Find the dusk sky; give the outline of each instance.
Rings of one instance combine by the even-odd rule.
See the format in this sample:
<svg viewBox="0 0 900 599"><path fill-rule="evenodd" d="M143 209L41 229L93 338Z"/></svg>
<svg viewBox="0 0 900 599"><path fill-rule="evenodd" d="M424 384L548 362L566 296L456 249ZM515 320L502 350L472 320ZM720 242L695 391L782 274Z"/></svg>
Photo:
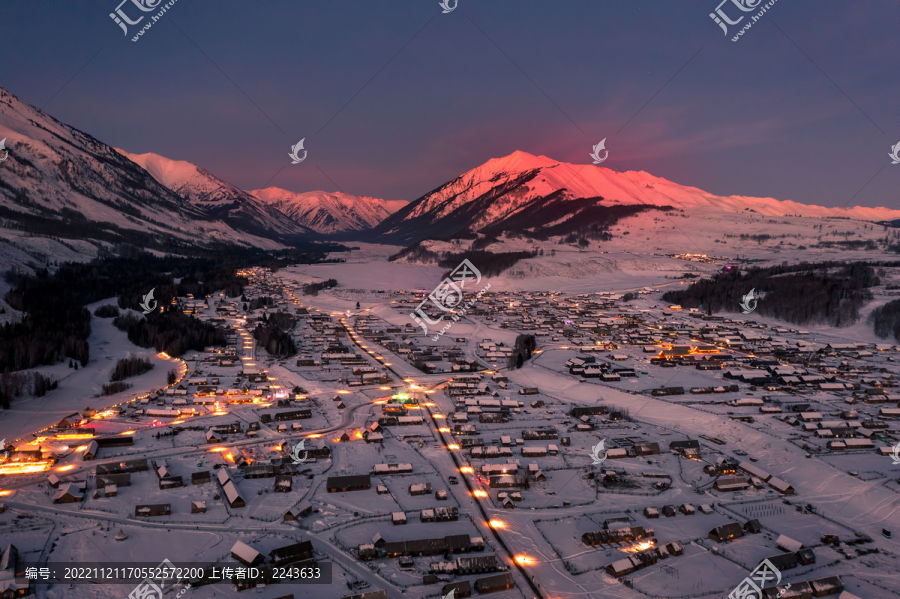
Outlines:
<svg viewBox="0 0 900 599"><path fill-rule="evenodd" d="M606 137L610 168L643 171L720 195L763 196L828 206L861 205L900 208L900 165L892 165L888 153L900 140L900 84L896 29L900 19L900 3L780 0L735 43L730 40L750 17L724 34L709 16L719 0L659 2L460 0L455 11L443 15L437 0L406 2L218 1L178 0L136 43L130 40L151 17L130 28L127 38L109 16L121 0L93 0L89 2L7 2L0 5L0 85L27 102L112 146L191 162L248 191L269 185L296 191L324 190L410 201L491 158L520 150L578 164L590 164L590 147ZM288 152L303 137L309 154L306 162L291 166ZM121 9L134 19L143 14L129 1ZM733 19L742 14L730 1L721 8Z"/></svg>

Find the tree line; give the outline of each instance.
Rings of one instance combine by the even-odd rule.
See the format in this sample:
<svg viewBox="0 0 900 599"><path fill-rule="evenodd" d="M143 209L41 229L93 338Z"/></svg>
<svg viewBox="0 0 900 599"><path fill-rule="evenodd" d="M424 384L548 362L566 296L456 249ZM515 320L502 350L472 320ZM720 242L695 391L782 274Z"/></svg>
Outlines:
<svg viewBox="0 0 900 599"><path fill-rule="evenodd" d="M100 318L113 318L119 316L120 312L116 306L109 304L99 306L94 312L94 315Z"/></svg>
<svg viewBox="0 0 900 599"><path fill-rule="evenodd" d="M531 358L536 348L536 336L529 334L519 334L516 338L512 354L510 354L507 366L509 368L521 368L525 360L527 360Z"/></svg>
<svg viewBox="0 0 900 599"><path fill-rule="evenodd" d="M119 359L111 375L110 381L114 382L123 380L130 377L137 376L153 369L154 365L148 358L131 357Z"/></svg>
<svg viewBox="0 0 900 599"><path fill-rule="evenodd" d="M329 289L337 286L338 282L334 279L330 279L317 283L311 283L303 285L303 294L316 296L318 292L324 289Z"/></svg>
<svg viewBox="0 0 900 599"><path fill-rule="evenodd" d="M285 317L291 319L290 326L293 327L292 319L289 315L279 312L271 315L268 322L258 325L254 331L253 335L259 346L265 348L269 354L275 357L282 358L288 357L296 354L297 350L292 337L289 332L285 331L279 323L283 324L288 322Z"/></svg>
<svg viewBox="0 0 900 599"><path fill-rule="evenodd" d="M720 272L709 279L700 280L684 289L666 292L662 298L665 302L675 303L687 308L699 308L710 313L722 311L740 312L743 297L754 288L756 294L763 293L765 298L758 300L754 313L783 320L795 324L826 323L835 327L849 326L858 321L860 308L874 297L869 288L880 284L880 280L872 267L864 263L823 262L814 264L784 265L766 268L752 268L742 275L738 270Z"/></svg>
<svg viewBox="0 0 900 599"><path fill-rule="evenodd" d="M39 372L25 373L20 373L5 371L0 377L0 403L3 409L9 409L11 401L27 392L34 397L43 397L48 391L58 389L58 381Z"/></svg>
<svg viewBox="0 0 900 599"><path fill-rule="evenodd" d="M868 320L873 326L875 334L880 338L887 338L892 335L895 340L900 341L900 300L894 300L874 309L870 314Z"/></svg>
<svg viewBox="0 0 900 599"><path fill-rule="evenodd" d="M246 280L235 274L236 269L243 266L240 259L227 255L217 258L194 258L158 257L143 253L134 256L99 259L86 263L64 263L51 273L48 269L38 269L32 276L13 270L5 272L4 278L11 288L4 297L11 307L26 313L21 321L0 325L0 369L16 371L56 363L67 358L87 366L90 356L88 340L91 330L91 315L84 305L117 295L119 308L138 308L143 297L154 287L156 300L162 304L175 295L202 297L222 288L231 296L240 295ZM96 311L99 318L113 315L115 306L102 306Z"/></svg>
<svg viewBox="0 0 900 599"><path fill-rule="evenodd" d="M89 311L84 306L86 293L77 282L73 284L74 273L69 272L51 275L47 269L40 269L34 275L26 278L8 270L4 279L13 286L4 296L10 306L26 313L20 322L7 322L0 329L0 369L13 371L27 369L42 365L52 365L66 358L74 359L86 365L89 359L89 348L87 339L91 331Z"/></svg>
<svg viewBox="0 0 900 599"><path fill-rule="evenodd" d="M420 241L389 257L389 262L405 257L411 262L434 263L444 268L455 269L464 259L468 259L483 276L496 276L514 265L520 260L535 257L540 254L538 250L532 251L506 252L498 253L481 250L468 250L456 253L450 252L444 252L438 253L427 249ZM449 276L449 272L443 276Z"/></svg>
<svg viewBox="0 0 900 599"><path fill-rule="evenodd" d="M102 385L102 396L112 395L126 390L132 387L131 383L123 382L121 381L111 382L112 383Z"/></svg>
<svg viewBox="0 0 900 599"><path fill-rule="evenodd" d="M249 302L248 310L252 311L261 308L272 306L276 304L275 300L273 298L266 296L261 296L255 298ZM242 296L242 300L246 301L246 297Z"/></svg>
<svg viewBox="0 0 900 599"><path fill-rule="evenodd" d="M483 276L496 276L516 264L519 260L531 258L538 256L538 251L525 251L496 253L485 251L469 251L458 253L444 253L438 263L440 267L452 269L444 275L445 279L464 259L468 259Z"/></svg>
<svg viewBox="0 0 900 599"><path fill-rule="evenodd" d="M164 352L173 357L180 356L190 350L202 351L206 346L222 345L226 343L224 330L186 315L176 309L163 312L153 312L144 319L130 313L118 317L112 322L116 327L126 332L129 340L136 345L147 348L152 347L159 352Z"/></svg>

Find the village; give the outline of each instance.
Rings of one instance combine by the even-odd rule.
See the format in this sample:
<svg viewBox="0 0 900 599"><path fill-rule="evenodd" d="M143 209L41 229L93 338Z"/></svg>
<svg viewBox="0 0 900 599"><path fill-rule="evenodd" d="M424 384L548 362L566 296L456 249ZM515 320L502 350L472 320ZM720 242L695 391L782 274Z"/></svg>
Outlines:
<svg viewBox="0 0 900 599"><path fill-rule="evenodd" d="M79 584L25 576L25 567L72 562L204 563L203 574L176 581L192 598L254 590L268 598L333 597L347 599L410 597L566 597L574 585L606 585L616 597L726 595L764 559L779 570L778 583L765 589L765 597L877 597L886 592L859 572L896 569L897 516L887 507L900 493L897 348L889 344L853 343L743 318L709 315L657 302L650 287L630 294L488 291L449 333L435 341L408 317L428 296L421 290L368 293L349 310L346 292L303 295L303 285L286 274L255 268L240 272L249 282L242 297L176 298L177 309L226 330L226 344L166 360L179 371L175 383L110 406L78 409L49 427L9 441L0 462L1 597L79 597ZM258 324L284 321L288 316L292 355L272 356L254 337ZM259 567L260 575L223 583L213 571L222 568ZM319 569L322 578L285 581L276 573L285 566ZM828 491L851 480L868 490L847 500Z"/></svg>

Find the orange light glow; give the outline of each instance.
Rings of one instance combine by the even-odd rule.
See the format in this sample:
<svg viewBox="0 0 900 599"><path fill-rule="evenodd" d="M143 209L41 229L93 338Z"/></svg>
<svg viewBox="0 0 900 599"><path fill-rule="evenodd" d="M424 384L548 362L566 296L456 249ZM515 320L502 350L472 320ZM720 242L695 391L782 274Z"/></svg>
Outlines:
<svg viewBox="0 0 900 599"><path fill-rule="evenodd" d="M3 490L1 491L0 492L0 496L6 496L10 495L15 491L9 490Z"/></svg>
<svg viewBox="0 0 900 599"><path fill-rule="evenodd" d="M392 363L385 362L384 365L387 366L392 366Z"/></svg>
<svg viewBox="0 0 900 599"><path fill-rule="evenodd" d="M441 427L440 429L439 427L439 432L444 433L448 433L450 432L450 428L445 427Z"/></svg>
<svg viewBox="0 0 900 599"><path fill-rule="evenodd" d="M51 466L51 461L39 461L41 462L7 463L0 466L0 475L26 474L31 473L37 473L47 471Z"/></svg>
<svg viewBox="0 0 900 599"><path fill-rule="evenodd" d="M120 433L120 435L125 436L127 436L135 434L135 431L131 430L129 431L125 431Z"/></svg>
<svg viewBox="0 0 900 599"><path fill-rule="evenodd" d="M212 448L208 451L213 452L222 452L227 451L227 448L225 447L214 447L216 448Z"/></svg>
<svg viewBox="0 0 900 599"><path fill-rule="evenodd" d="M165 352L160 352L158 355L159 358L166 360L170 359L170 356Z"/></svg>
<svg viewBox="0 0 900 599"><path fill-rule="evenodd" d="M62 472L74 469L75 466L73 465L66 465L56 469L61 472Z"/></svg>
<svg viewBox="0 0 900 599"><path fill-rule="evenodd" d="M83 445L76 448L75 451L80 452L86 451L88 448L88 446L87 445Z"/></svg>
<svg viewBox="0 0 900 599"><path fill-rule="evenodd" d="M423 405L427 407L432 407L436 405L432 402L427 402Z"/></svg>
<svg viewBox="0 0 900 599"><path fill-rule="evenodd" d="M486 492L482 490L475 490L473 493L474 497L485 498L488 496Z"/></svg>
<svg viewBox="0 0 900 599"><path fill-rule="evenodd" d="M387 400L377 400L373 403L378 404L383 404L387 403Z"/></svg>
<svg viewBox="0 0 900 599"><path fill-rule="evenodd" d="M339 394L350 394L351 392L352 391L343 390L339 390L335 392Z"/></svg>
<svg viewBox="0 0 900 599"><path fill-rule="evenodd" d="M435 419L443 419L445 418L444 415L437 413L435 414L434 414L431 416Z"/></svg>
<svg viewBox="0 0 900 599"><path fill-rule="evenodd" d="M323 436L320 434L311 434L306 437L308 438L319 438Z"/></svg>
<svg viewBox="0 0 900 599"><path fill-rule="evenodd" d="M448 447L449 450L458 450L460 449L459 445L455 444L449 444Z"/></svg>
<svg viewBox="0 0 900 599"><path fill-rule="evenodd" d="M620 547L621 550L625 552L638 552L646 550L654 547L655 543L653 540L648 540L646 541L642 541L634 544L629 547L624 548Z"/></svg>
<svg viewBox="0 0 900 599"><path fill-rule="evenodd" d="M534 560L526 555L519 555L515 557L516 562L521 565L531 565L535 563Z"/></svg>
<svg viewBox="0 0 900 599"><path fill-rule="evenodd" d="M355 437L359 439L362 439L363 437L362 433L360 431L356 431L354 434Z"/></svg>
<svg viewBox="0 0 900 599"><path fill-rule="evenodd" d="M383 386L378 388L381 390L388 390L392 389L389 387Z"/></svg>
<svg viewBox="0 0 900 599"><path fill-rule="evenodd" d="M58 439L89 439L94 438L95 435L89 434L83 434L71 433L69 434L59 434L55 437Z"/></svg>
<svg viewBox="0 0 900 599"><path fill-rule="evenodd" d="M235 461L233 455L230 453L224 455L225 459L232 463Z"/></svg>
<svg viewBox="0 0 900 599"><path fill-rule="evenodd" d="M502 521L494 519L494 520L489 521L488 525L492 528L497 529L502 529L506 528L506 524Z"/></svg>
<svg viewBox="0 0 900 599"><path fill-rule="evenodd" d="M34 440L26 444L29 445L37 445L41 443L45 440L46 440L46 437L40 436Z"/></svg>
<svg viewBox="0 0 900 599"><path fill-rule="evenodd" d="M428 394L432 394L436 391L432 390L425 390L424 393Z"/></svg>
<svg viewBox="0 0 900 599"><path fill-rule="evenodd" d="M470 474L474 472L474 469L470 466L462 466L464 467L460 467L459 471L462 473Z"/></svg>

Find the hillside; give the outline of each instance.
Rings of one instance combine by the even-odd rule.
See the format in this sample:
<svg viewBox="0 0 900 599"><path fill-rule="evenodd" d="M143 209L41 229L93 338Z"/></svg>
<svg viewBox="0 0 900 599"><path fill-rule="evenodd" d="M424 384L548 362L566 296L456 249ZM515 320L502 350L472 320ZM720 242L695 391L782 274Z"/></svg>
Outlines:
<svg viewBox="0 0 900 599"><path fill-rule="evenodd" d="M77 255L90 257L121 243L167 251L180 251L190 248L214 247L222 244L268 248L284 247L282 243L262 236L263 231L254 226L237 228L226 223L210 210L194 204L158 181L146 170L111 147L85 133L65 124L0 88L0 139L5 138L9 156L0 166L0 221L3 239L16 241L22 233L57 239L42 246L29 241L19 245L28 254L48 257L73 251Z"/></svg>
<svg viewBox="0 0 900 599"><path fill-rule="evenodd" d="M298 193L274 187L249 192L255 198L286 215L298 224L322 234L328 234L367 230L377 225L407 203L398 201L389 201L363 196L355 196L339 192L332 193L321 191Z"/></svg>
<svg viewBox="0 0 900 599"><path fill-rule="evenodd" d="M620 217L608 209L619 206L671 207L695 216L753 211L758 215L775 217L792 216L825 218L836 217L874 221L885 221L900 218L900 210L867 207L829 208L773 199L738 196L717 196L694 187L681 185L642 171L619 172L599 166L570 164L518 151L504 157L492 159L427 193L386 219L375 230L385 238L404 242L449 236L467 230L497 234L500 230L521 232L540 239L550 235L565 235L595 224L601 228L612 226Z"/></svg>

